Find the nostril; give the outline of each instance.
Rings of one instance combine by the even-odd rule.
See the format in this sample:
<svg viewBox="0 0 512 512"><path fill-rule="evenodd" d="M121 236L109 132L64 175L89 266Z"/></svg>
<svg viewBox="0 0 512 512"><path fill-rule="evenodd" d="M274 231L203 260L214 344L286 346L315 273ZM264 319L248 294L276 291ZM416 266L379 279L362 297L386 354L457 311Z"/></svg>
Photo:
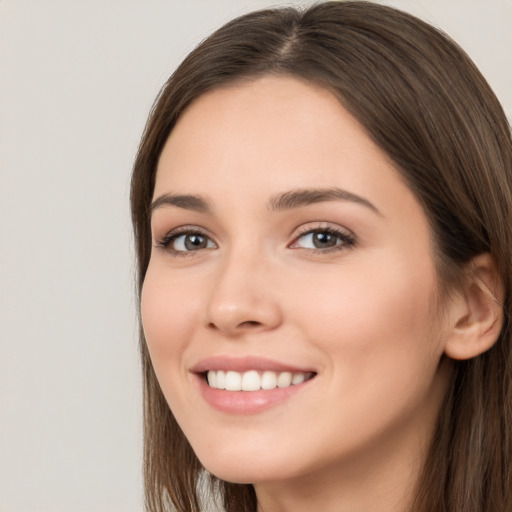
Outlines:
<svg viewBox="0 0 512 512"><path fill-rule="evenodd" d="M244 321L235 325L234 326L234 331L241 331L259 328L263 325L261 322L255 321ZM214 322L209 322L207 326L210 329L217 331L228 331L232 329L230 328L222 327Z"/></svg>
<svg viewBox="0 0 512 512"><path fill-rule="evenodd" d="M245 321L241 323L240 322L239 327L247 327L251 328L253 327L257 327L261 325L260 322L254 321Z"/></svg>

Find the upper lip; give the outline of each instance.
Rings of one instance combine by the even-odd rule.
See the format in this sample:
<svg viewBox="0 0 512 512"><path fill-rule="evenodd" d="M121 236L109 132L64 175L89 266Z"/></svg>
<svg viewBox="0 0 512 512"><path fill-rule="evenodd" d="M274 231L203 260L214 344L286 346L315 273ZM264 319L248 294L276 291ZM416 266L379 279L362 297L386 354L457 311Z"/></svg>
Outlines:
<svg viewBox="0 0 512 512"><path fill-rule="evenodd" d="M303 373L314 372L313 368L305 367L300 367L266 358L255 356L236 356L221 355L204 358L190 368L190 371L196 373L203 373L210 370L218 371L219 370L243 372L251 370L285 372L299 372Z"/></svg>

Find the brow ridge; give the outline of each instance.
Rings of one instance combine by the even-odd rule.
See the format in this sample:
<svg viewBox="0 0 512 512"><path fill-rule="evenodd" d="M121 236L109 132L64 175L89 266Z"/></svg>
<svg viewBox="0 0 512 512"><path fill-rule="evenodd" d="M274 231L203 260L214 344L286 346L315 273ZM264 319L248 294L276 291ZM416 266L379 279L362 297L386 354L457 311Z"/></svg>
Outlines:
<svg viewBox="0 0 512 512"><path fill-rule="evenodd" d="M275 196L268 202L269 209L273 211L279 211L298 208L321 202L340 200L357 203L370 209L381 216L380 211L370 201L363 197L343 189L335 187L330 188L310 189L301 189L291 190Z"/></svg>
<svg viewBox="0 0 512 512"><path fill-rule="evenodd" d="M321 202L334 201L345 201L357 203L368 208L378 214L382 215L375 205L363 197L343 189L336 187L331 187L327 188L303 189L292 190L276 195L269 200L267 206L272 211L280 211L298 208ZM201 213L211 213L211 208L207 200L200 196L189 194L177 194L167 193L159 196L150 205L149 210L151 214L157 209L167 205L194 211Z"/></svg>
<svg viewBox="0 0 512 512"><path fill-rule="evenodd" d="M172 206L184 209L196 211L202 213L209 213L211 209L207 201L200 196L188 194L174 194L169 193L161 195L152 202L149 209L151 215L155 210L164 206Z"/></svg>

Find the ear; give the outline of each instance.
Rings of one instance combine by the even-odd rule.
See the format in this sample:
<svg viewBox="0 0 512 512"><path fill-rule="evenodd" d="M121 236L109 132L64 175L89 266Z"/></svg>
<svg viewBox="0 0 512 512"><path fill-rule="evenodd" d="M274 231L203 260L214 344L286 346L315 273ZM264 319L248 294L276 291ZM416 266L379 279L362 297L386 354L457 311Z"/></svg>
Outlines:
<svg viewBox="0 0 512 512"><path fill-rule="evenodd" d="M450 330L445 346L445 354L452 359L465 360L478 356L492 347L498 338L503 325L503 308L504 292L502 283L493 259L490 254L486 253L476 257L468 264L463 288L449 304Z"/></svg>

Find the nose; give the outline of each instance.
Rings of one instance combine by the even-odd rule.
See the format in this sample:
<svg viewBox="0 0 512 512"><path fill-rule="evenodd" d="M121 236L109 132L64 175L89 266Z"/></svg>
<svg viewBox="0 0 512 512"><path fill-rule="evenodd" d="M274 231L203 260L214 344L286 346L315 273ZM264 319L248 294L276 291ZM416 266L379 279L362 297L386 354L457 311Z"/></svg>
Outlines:
<svg viewBox="0 0 512 512"><path fill-rule="evenodd" d="M276 328L282 323L282 310L272 285L272 271L262 258L232 254L228 260L219 265L208 300L206 310L206 322L207 328L221 332L229 336L235 336L249 332L259 332L268 331Z"/></svg>

